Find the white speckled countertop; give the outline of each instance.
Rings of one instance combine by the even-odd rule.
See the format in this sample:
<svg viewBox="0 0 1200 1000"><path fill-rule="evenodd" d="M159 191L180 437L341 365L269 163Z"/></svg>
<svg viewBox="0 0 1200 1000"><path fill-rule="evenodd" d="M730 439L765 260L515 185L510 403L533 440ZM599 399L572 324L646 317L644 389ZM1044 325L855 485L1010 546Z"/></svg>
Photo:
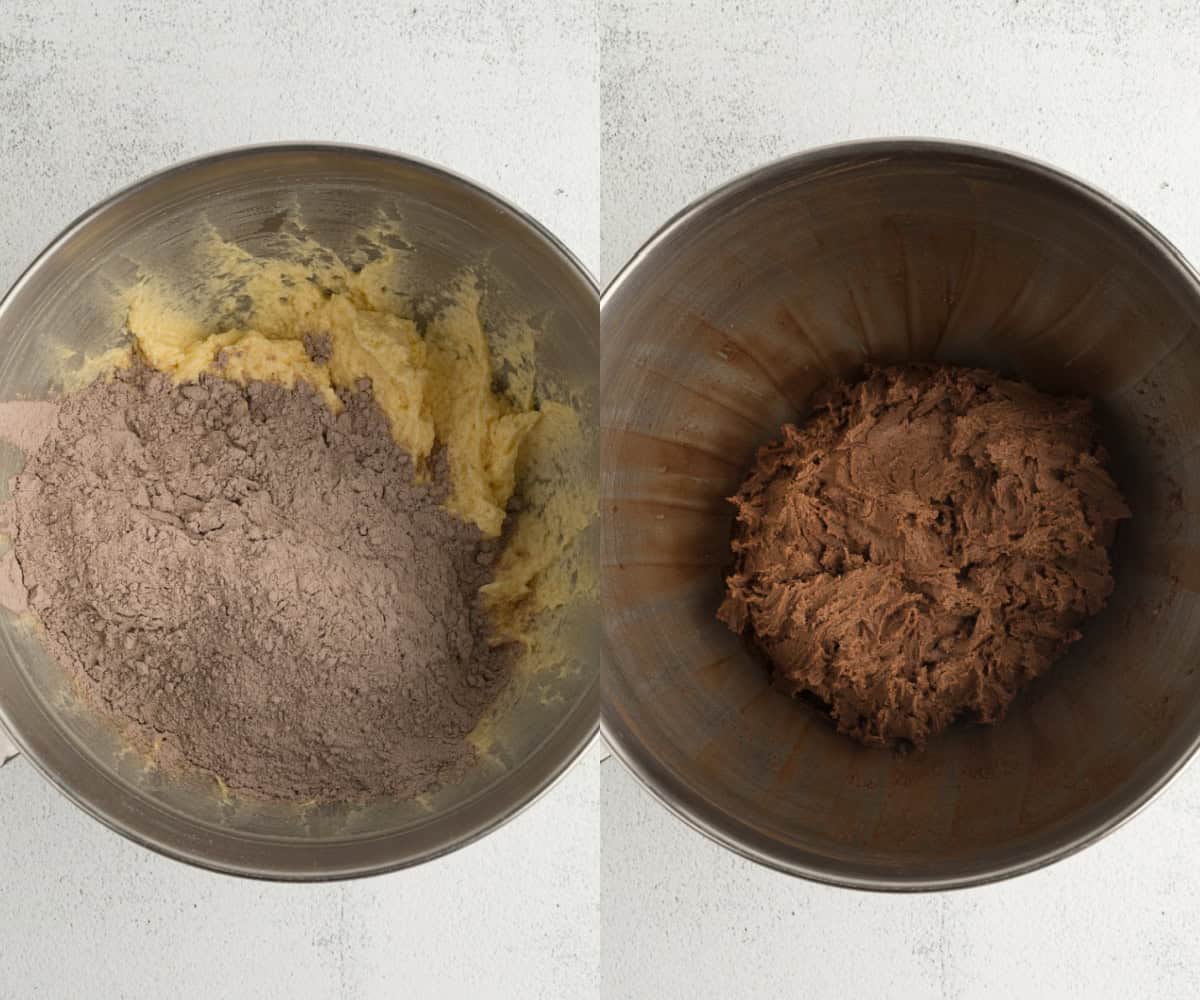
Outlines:
<svg viewBox="0 0 1200 1000"><path fill-rule="evenodd" d="M116 187L180 158L243 142L308 137L388 146L444 163L485 183L545 222L606 282L656 226L699 194L762 161L817 144L878 135L935 135L1006 146L1077 172L1133 206L1200 262L1200 9L1189 3L743 0L739 3L538 0L523 7L475 0L435 3L82 2L46 0L0 8L0 116L5 136L0 192L0 283L6 284L65 223ZM1048 870L999 886L933 896L873 896L807 884L757 867L713 845L669 815L597 746L551 794L498 833L454 855L410 872L339 886L273 886L197 872L129 845L80 813L19 759L0 773L0 997L147 996L578 998L895 997L1187 997L1200 993L1200 865L1200 771L1190 767L1152 807L1102 844Z"/></svg>

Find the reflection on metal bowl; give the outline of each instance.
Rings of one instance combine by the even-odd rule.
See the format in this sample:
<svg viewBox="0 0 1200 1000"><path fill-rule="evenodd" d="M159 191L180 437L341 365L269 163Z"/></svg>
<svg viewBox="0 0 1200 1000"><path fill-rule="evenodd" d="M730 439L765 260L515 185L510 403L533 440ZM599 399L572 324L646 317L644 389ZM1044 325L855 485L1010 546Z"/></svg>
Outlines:
<svg viewBox="0 0 1200 1000"><path fill-rule="evenodd" d="M796 875L867 889L933 889L985 882L1042 866L1098 839L1146 803L1190 757L1200 739L1200 528L1200 281L1178 252L1143 220L1080 181L1009 153L941 142L877 141L818 150L767 166L702 199L665 226L627 266L602 298L602 606L611 665L604 679L602 726L619 755L682 817L734 851ZM959 724L919 753L903 755L861 747L836 733L822 716L774 691L744 644L716 620L733 511L724 499L736 490L756 447L802 414L811 390L867 360L925 359L999 369L1047 389L1094 396L1114 474L1133 510L1114 548L1115 594L1066 657L1025 693L998 727Z"/></svg>
<svg viewBox="0 0 1200 1000"><path fill-rule="evenodd" d="M508 315L539 317L538 372L578 390L585 424L595 425L587 398L595 393L598 367L597 288L580 264L546 231L503 200L440 168L381 151L329 145L283 145L233 150L186 163L142 181L82 216L38 258L0 305L0 399L46 397L59 373L54 347L90 352L109 347L120 337L122 318L113 307L113 291L132 283L140 267L187 289L189 258L210 230L253 253L268 251L284 213L295 213L314 242L347 256L363 232L384 218L397 221L407 245L405 283L416 295L432 295L472 265L487 274L480 310L485 320ZM466 779L414 801L377 802L359 807L327 804L305 807L222 796L214 782L148 769L139 754L125 753L111 726L75 703L34 631L5 615L0 622L0 722L31 762L88 812L133 840L182 860L243 875L283 879L321 879L368 875L428 860L475 840L512 816L560 776L592 738L598 723L599 626L595 601L572 615L565 635L578 667L523 689L488 731L497 751L484 755ZM3 476L16 472L20 458L6 449Z"/></svg>

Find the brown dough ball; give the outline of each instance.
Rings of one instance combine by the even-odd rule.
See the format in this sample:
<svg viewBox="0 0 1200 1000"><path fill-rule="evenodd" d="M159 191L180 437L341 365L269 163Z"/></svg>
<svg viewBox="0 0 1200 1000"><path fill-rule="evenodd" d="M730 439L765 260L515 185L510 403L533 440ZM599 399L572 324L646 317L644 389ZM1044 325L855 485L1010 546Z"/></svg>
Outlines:
<svg viewBox="0 0 1200 1000"><path fill-rule="evenodd" d="M1054 397L987 371L930 365L871 369L863 382L829 389L802 426L785 425L782 439L760 448L751 472L735 498L734 566L718 616L737 632L749 632L772 661L774 684L792 694L807 692L826 704L840 731L872 746L907 741L919 746L961 716L997 723L1018 693L1078 639L1080 624L1103 607L1113 588L1108 551L1118 521L1130 513L1108 472L1088 400Z"/></svg>

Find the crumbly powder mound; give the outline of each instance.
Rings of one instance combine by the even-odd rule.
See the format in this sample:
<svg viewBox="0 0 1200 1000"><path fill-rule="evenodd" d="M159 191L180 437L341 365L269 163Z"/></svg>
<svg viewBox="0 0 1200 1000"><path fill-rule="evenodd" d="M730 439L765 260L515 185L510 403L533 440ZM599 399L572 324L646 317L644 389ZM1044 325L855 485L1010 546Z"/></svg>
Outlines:
<svg viewBox="0 0 1200 1000"><path fill-rule="evenodd" d="M840 730L870 745L904 741L918 746L961 716L997 723L1023 686L1050 666L1079 635L1080 625L1103 607L1113 587L1108 551L1118 522L1130 513L1110 476L1088 400L1050 396L1021 383L982 370L928 365L873 369L859 384L834 386L802 425L784 427L782 439L760 449L749 476L736 496L735 563L718 616L735 630L751 634L772 661L774 683L789 693L811 695L828 707Z"/></svg>
<svg viewBox="0 0 1200 1000"><path fill-rule="evenodd" d="M180 387L141 365L64 400L56 426L14 482L15 546L29 605L45 625L51 649L84 695L158 749L164 763L205 769L233 790L269 798L358 800L378 796L409 797L460 777L475 757L465 738L508 678L508 653L491 647L477 589L489 579L493 544L441 509L449 488L444 463L435 460L431 483L416 482L408 456L397 446L366 385L343 395L344 410L335 416L311 389L256 382L241 386L212 375Z"/></svg>

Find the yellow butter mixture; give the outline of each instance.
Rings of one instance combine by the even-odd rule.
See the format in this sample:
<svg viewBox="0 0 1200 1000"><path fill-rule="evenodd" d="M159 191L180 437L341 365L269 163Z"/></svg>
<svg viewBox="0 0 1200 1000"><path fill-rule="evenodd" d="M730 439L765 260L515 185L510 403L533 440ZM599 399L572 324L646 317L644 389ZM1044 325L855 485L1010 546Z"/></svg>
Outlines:
<svg viewBox="0 0 1200 1000"><path fill-rule="evenodd" d="M337 393L368 381L398 445L407 450L422 471L438 444L446 448L451 486L447 509L491 538L502 535L509 500L520 487L523 507L509 526L493 579L482 592L499 641L521 640L529 654L546 611L563 607L594 586L594 575L580 553L579 539L594 518L596 502L585 466L586 447L577 412L564 402L535 401L531 333L525 329L498 339L514 352L503 360L510 377L497 390L497 364L480 318L480 293L469 275L460 279L419 327L407 295L393 288L398 262L388 249L354 265L301 237L286 258L256 256L214 234L207 239L195 265L195 286L180 290L147 273L123 298L131 344L86 364L87 375L125 365L134 351L150 366L185 384L208 372L239 382L264 379L291 387L302 381L313 387L335 413L343 406Z"/></svg>

